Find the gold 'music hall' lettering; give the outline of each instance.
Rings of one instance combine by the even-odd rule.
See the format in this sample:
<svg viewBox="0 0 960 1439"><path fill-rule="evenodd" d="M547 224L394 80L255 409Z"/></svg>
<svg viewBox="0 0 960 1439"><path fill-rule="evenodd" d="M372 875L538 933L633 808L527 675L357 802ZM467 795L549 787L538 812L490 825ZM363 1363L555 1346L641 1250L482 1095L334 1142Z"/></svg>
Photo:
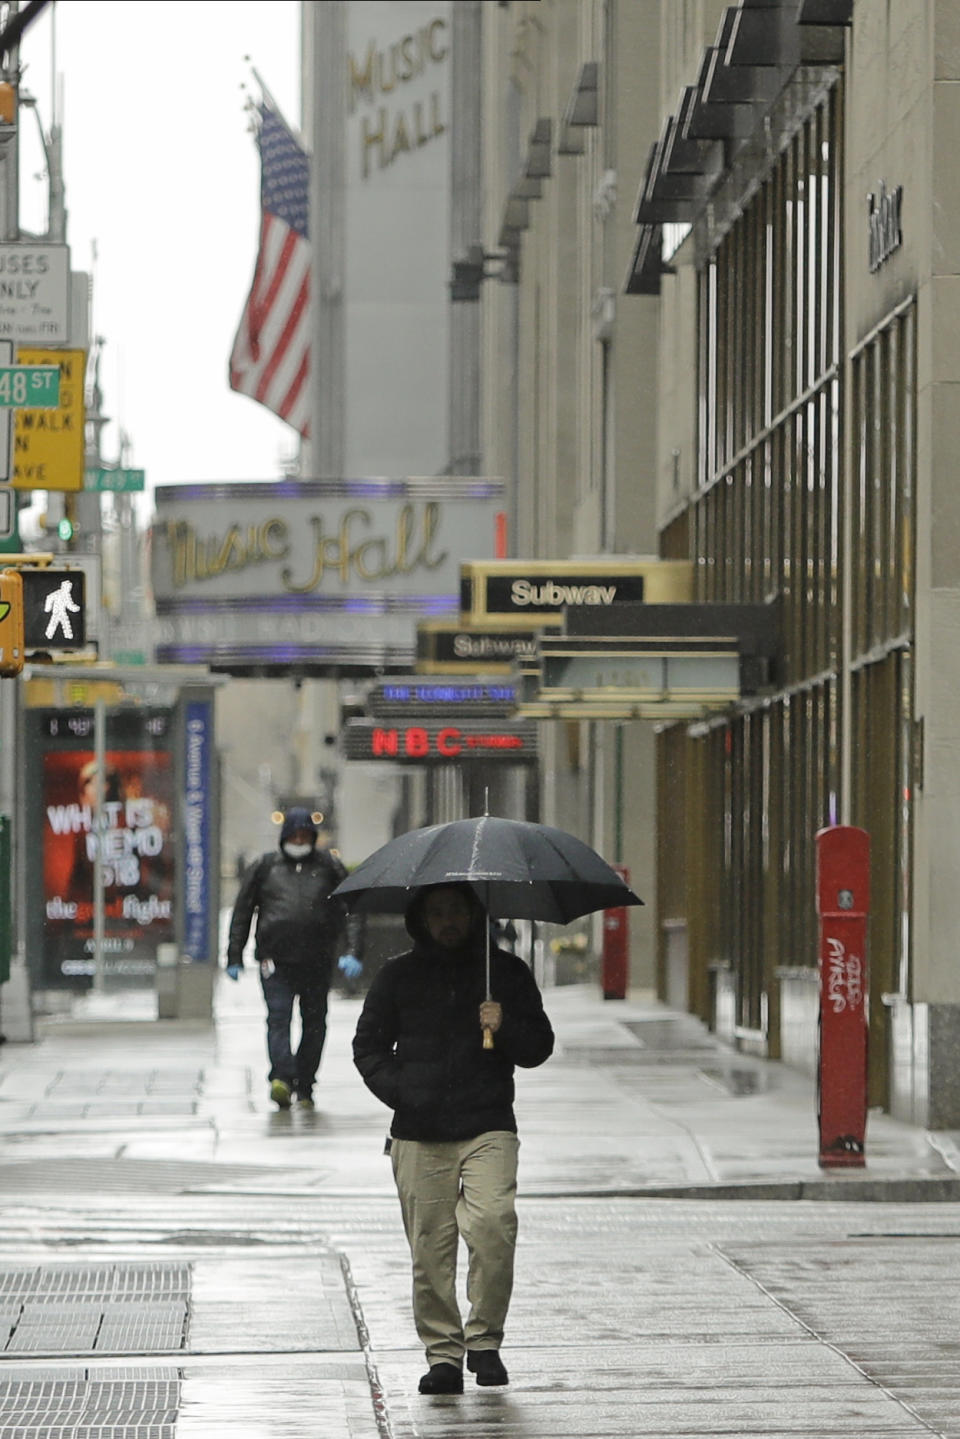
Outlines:
<svg viewBox="0 0 960 1439"><path fill-rule="evenodd" d="M433 553L441 516L439 503L430 501L424 504L418 521L415 504L406 503L399 509L394 534L360 538L357 534L358 526L368 530L374 521L370 512L361 508L350 508L342 514L335 534L326 533L322 516L314 516L311 520L315 543L313 570L305 580L297 581L290 567L284 568L281 577L284 588L291 593L306 593L319 588L328 574L336 574L345 586L354 578L367 582L410 573L420 569L433 570L446 560L446 552Z"/></svg>
<svg viewBox="0 0 960 1439"><path fill-rule="evenodd" d="M418 505L407 501L398 510L392 532L373 532L374 518L370 511L355 506L344 511L336 520L336 528L328 532L322 514L310 517L314 553L303 579L297 576L292 565L285 565L279 578L287 593L305 594L318 589L333 576L344 586L382 580L420 570L432 571L445 562L447 553L437 547L441 513L438 502L431 501ZM168 520L163 533L170 551L173 586L178 589L267 562L281 561L290 558L291 542L287 523L276 516L257 524L233 525L217 533L201 536L187 520Z"/></svg>
<svg viewBox="0 0 960 1439"><path fill-rule="evenodd" d="M442 62L448 56L447 19L437 17L383 50L371 39L361 62L351 53L348 57L348 77L349 113L354 114L360 104L376 108L374 115L362 115L360 123L360 146L361 172L364 179L369 178L374 158L378 169L385 169L401 154L418 148L447 131L442 115L440 91L432 90L427 99L417 99L405 110L390 112L385 104L377 105L377 98L396 94L401 86L426 73L429 68Z"/></svg>
<svg viewBox="0 0 960 1439"><path fill-rule="evenodd" d="M286 523L280 518L271 518L258 525L239 526L233 525L222 535L201 539L190 523L180 520L167 522L166 538L171 551L174 587L180 588L194 581L214 578L227 571L238 571L258 562L283 559L290 552Z"/></svg>

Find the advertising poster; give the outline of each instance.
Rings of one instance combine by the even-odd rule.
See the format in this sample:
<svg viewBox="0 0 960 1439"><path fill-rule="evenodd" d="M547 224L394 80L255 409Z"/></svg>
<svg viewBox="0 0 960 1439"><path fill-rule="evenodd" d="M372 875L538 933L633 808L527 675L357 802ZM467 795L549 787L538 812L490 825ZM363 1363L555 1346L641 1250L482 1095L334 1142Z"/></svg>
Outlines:
<svg viewBox="0 0 960 1439"><path fill-rule="evenodd" d="M94 871L98 847L101 853L104 906L104 976L152 980L158 945L174 938L174 885L173 778L168 713L153 711L123 717L120 727L108 719L103 780L99 775L92 741L93 715L52 713L44 717L41 755L42 833L43 972L47 984L86 987L94 973Z"/></svg>

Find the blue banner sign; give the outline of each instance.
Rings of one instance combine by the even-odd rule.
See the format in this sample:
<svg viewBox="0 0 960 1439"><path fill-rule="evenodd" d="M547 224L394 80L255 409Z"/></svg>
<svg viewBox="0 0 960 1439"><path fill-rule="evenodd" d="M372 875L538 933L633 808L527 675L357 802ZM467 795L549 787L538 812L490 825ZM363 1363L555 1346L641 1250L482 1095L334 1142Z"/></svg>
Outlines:
<svg viewBox="0 0 960 1439"><path fill-rule="evenodd" d="M185 853L184 878L184 928L182 956L186 962L204 962L209 960L211 873L210 817L211 801L212 712L210 701L188 701L185 707L185 792L184 815Z"/></svg>

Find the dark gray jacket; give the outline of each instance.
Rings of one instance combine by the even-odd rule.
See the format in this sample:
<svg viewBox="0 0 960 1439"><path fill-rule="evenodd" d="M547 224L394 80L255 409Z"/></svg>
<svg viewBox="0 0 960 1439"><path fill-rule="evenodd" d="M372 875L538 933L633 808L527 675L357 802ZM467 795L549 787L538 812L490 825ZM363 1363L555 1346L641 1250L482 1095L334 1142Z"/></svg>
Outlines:
<svg viewBox="0 0 960 1439"><path fill-rule="evenodd" d="M294 861L281 852L265 854L245 871L234 907L230 925L227 952L227 965L240 965L255 910L256 914L256 960L271 959L277 964L315 967L328 976L334 960L347 949L362 958L362 920L352 917L347 921L345 905L339 900L330 900L330 895L347 873L341 862L326 850L315 850L305 858Z"/></svg>

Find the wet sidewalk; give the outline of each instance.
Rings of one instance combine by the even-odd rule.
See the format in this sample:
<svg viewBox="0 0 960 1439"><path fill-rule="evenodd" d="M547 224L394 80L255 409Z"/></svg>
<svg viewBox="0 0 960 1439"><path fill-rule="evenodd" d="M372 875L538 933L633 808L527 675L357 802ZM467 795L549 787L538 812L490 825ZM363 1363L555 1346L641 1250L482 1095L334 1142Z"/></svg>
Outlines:
<svg viewBox="0 0 960 1439"><path fill-rule="evenodd" d="M213 1028L152 1019L146 997L90 998L68 1017L41 1023L39 1043L0 1049L0 1333L0 1439L171 1439L184 1435L238 1439L446 1439L458 1432L535 1439L622 1435L959 1433L960 1393L933 1360L957 1374L955 1251L960 1228L954 1136L935 1135L871 1114L863 1171L820 1171L813 1081L780 1065L734 1054L691 1019L642 996L608 1003L586 986L550 990L544 998L558 1035L557 1054L541 1069L516 1076L522 1147L518 1278L505 1352L511 1387L428 1401L415 1393L423 1361L409 1314L409 1265L383 1142L389 1116L356 1078L349 1049L360 1001L334 996L315 1113L277 1112L266 1097L262 1001L252 973L236 985L220 980Z"/></svg>
<svg viewBox="0 0 960 1439"><path fill-rule="evenodd" d="M869 1114L864 1168L829 1170L819 1168L815 1080L775 1062L740 1054L714 1038L699 1021L643 995L608 1002L591 986L548 989L544 1000L558 1037L554 1058L537 1070L517 1072L517 1110L523 1144L523 1190L529 1195L843 1199L960 1198L960 1155L954 1134L930 1133L875 1111ZM153 1019L153 998L133 993L78 999L69 1016L39 1021L39 1043L0 1048L0 1134L16 1144L8 1159L32 1157L43 1169L44 1134L73 1130L77 1155L65 1155L61 1139L51 1140L56 1165L83 1161L95 1149L98 1167L115 1152L114 1135L125 1131L121 1158L214 1164L218 1173L248 1166L312 1167L321 1153L324 1189L337 1193L393 1192L380 1146L390 1115L364 1088L351 1063L350 1045L361 1001L333 994L329 1037L322 1064L316 1114L280 1113L268 1101L262 999L252 973L236 985L219 980L214 1027Z"/></svg>

